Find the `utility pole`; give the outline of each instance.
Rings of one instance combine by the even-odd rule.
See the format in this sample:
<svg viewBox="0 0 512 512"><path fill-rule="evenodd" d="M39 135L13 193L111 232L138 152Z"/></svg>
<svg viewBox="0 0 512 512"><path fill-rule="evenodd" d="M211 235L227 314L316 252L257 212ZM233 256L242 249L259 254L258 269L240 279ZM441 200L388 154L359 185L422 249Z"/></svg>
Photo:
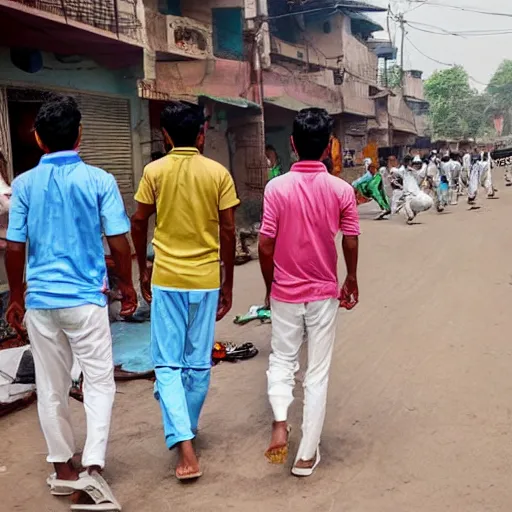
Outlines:
<svg viewBox="0 0 512 512"><path fill-rule="evenodd" d="M405 22L403 13L398 15L398 20L400 25L401 31L401 39L400 62L400 86L403 91L404 84L404 55L405 33Z"/></svg>

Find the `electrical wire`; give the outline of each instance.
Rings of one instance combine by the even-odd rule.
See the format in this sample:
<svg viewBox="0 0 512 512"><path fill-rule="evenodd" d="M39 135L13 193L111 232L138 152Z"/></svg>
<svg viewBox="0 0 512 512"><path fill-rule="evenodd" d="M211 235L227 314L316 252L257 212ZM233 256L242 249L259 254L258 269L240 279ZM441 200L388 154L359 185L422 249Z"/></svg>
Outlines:
<svg viewBox="0 0 512 512"><path fill-rule="evenodd" d="M406 38L409 44L419 53L424 57L440 65L445 66L450 68L455 67L458 65L454 63L451 64L444 62L438 60L426 54L415 45L410 38L406 35ZM468 78L472 81L476 83L485 87L489 86L488 85L476 79L472 76L468 74Z"/></svg>
<svg viewBox="0 0 512 512"><path fill-rule="evenodd" d="M420 2L417 3L419 4L415 6L404 12L404 15L408 14L424 6L424 5L428 5L428 0L424 0ZM409 0L409 3L415 3L413 2L412 2Z"/></svg>
<svg viewBox="0 0 512 512"><path fill-rule="evenodd" d="M435 27L437 26L416 22L406 21L405 23L412 29L431 34L438 35L460 37L467 39L471 37L478 37L499 36L512 34L512 29L483 30L469 30L452 32L440 27ZM438 30L438 31L426 29L421 27L429 27Z"/></svg>
<svg viewBox="0 0 512 512"><path fill-rule="evenodd" d="M464 6L460 6L448 4L433 3L428 1L420 0L410 0L411 3L420 3L427 6L448 8L466 12L469 12L486 15L506 17L512 17L512 13L502 12L497 12L480 10L473 7Z"/></svg>
<svg viewBox="0 0 512 512"><path fill-rule="evenodd" d="M431 57L426 54L415 45L410 38L406 35L406 39L413 48L424 57L438 64L448 67L453 67L456 65L453 63L451 64L443 62Z"/></svg>

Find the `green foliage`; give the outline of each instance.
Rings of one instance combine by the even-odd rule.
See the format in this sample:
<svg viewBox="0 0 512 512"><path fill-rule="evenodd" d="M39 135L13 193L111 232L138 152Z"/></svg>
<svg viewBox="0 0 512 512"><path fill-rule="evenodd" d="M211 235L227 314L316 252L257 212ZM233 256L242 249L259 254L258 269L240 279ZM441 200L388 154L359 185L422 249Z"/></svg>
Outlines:
<svg viewBox="0 0 512 512"><path fill-rule="evenodd" d="M426 97L430 104L430 113L435 137L452 139L467 138L475 138L480 134L485 124L486 99L470 86L468 74L461 65L444 70L435 72L425 83Z"/></svg>
<svg viewBox="0 0 512 512"><path fill-rule="evenodd" d="M487 95L489 99L488 105L486 110L490 118L503 116L505 121L504 126L504 135L512 133L512 60L504 60L501 64L491 80L487 88Z"/></svg>
<svg viewBox="0 0 512 512"><path fill-rule="evenodd" d="M401 83L401 68L397 65L393 65L386 70L387 78L387 82L385 82L389 88L393 89L399 87Z"/></svg>
<svg viewBox="0 0 512 512"><path fill-rule="evenodd" d="M491 80L485 92L480 94L470 86L468 74L463 67L459 66L436 72L426 81L425 86L426 97L430 104L430 114L435 138L475 138L485 135L495 135L492 121L495 117L504 116L504 135L512 134L512 60L504 60L501 64Z"/></svg>

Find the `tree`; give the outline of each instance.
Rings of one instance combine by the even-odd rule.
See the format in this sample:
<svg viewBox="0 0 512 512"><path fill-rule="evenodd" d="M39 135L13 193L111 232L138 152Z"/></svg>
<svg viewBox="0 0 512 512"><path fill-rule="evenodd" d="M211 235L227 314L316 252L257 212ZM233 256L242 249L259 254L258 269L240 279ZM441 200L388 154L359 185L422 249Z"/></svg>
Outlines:
<svg viewBox="0 0 512 512"><path fill-rule="evenodd" d="M492 78L487 88L487 92L490 100L487 109L488 114L493 118L503 116L504 120L504 134L508 134L512 133L512 60L504 60L500 65L498 69Z"/></svg>
<svg viewBox="0 0 512 512"><path fill-rule="evenodd" d="M462 66L455 67L436 72L426 81L425 86L426 97L430 104L430 114L435 136L452 139L469 138L475 138L480 134L485 125L486 119L484 114L485 108L485 98L470 86L468 74Z"/></svg>
<svg viewBox="0 0 512 512"><path fill-rule="evenodd" d="M400 86L401 82L402 72L400 66L395 64L386 69L385 74L385 78L383 82L387 87L392 88L396 88Z"/></svg>

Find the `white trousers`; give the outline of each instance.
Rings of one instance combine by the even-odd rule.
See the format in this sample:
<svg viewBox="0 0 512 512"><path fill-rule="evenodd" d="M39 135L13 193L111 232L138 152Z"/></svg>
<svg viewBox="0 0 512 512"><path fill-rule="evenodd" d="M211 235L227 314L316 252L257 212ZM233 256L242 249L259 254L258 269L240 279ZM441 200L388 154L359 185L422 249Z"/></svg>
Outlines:
<svg viewBox="0 0 512 512"><path fill-rule="evenodd" d="M403 204L403 190L401 189L393 189L391 197L391 211L392 215L396 215Z"/></svg>
<svg viewBox="0 0 512 512"><path fill-rule="evenodd" d="M490 167L486 170L482 172L481 168L475 165L471 171L469 184L468 191L468 198L473 200L477 197L479 188L480 186L484 188L488 196L491 197L494 195L494 188L492 180L492 172Z"/></svg>
<svg viewBox="0 0 512 512"><path fill-rule="evenodd" d="M411 221L415 218L417 214L422 212L427 211L434 205L433 199L427 194L423 192L419 192L418 194L414 195L410 195L406 196L404 208L405 213L407 220Z"/></svg>
<svg viewBox="0 0 512 512"><path fill-rule="evenodd" d="M112 342L107 308L94 305L87 305L74 308L47 310L27 310L25 320L31 344L35 366L39 419L48 449L47 461L51 463L61 463L69 461L75 452L75 444L69 409L69 392L71 385L71 373L75 357L84 375L84 402L87 425L87 437L82 459L83 467L96 466L104 467L115 389L113 370Z"/></svg>
<svg viewBox="0 0 512 512"><path fill-rule="evenodd" d="M286 421L289 407L293 401L293 392L295 384L295 375L299 368L299 355L305 332L307 336L308 364L304 381L304 404L302 430L302 438L296 460L310 460L314 458L319 444L325 417L329 374L333 348L336 335L336 322L339 302L336 298L304 304L293 304L280 302L273 300L271 304L272 314L272 351L269 359L268 382L268 393L275 420L279 422Z"/></svg>

